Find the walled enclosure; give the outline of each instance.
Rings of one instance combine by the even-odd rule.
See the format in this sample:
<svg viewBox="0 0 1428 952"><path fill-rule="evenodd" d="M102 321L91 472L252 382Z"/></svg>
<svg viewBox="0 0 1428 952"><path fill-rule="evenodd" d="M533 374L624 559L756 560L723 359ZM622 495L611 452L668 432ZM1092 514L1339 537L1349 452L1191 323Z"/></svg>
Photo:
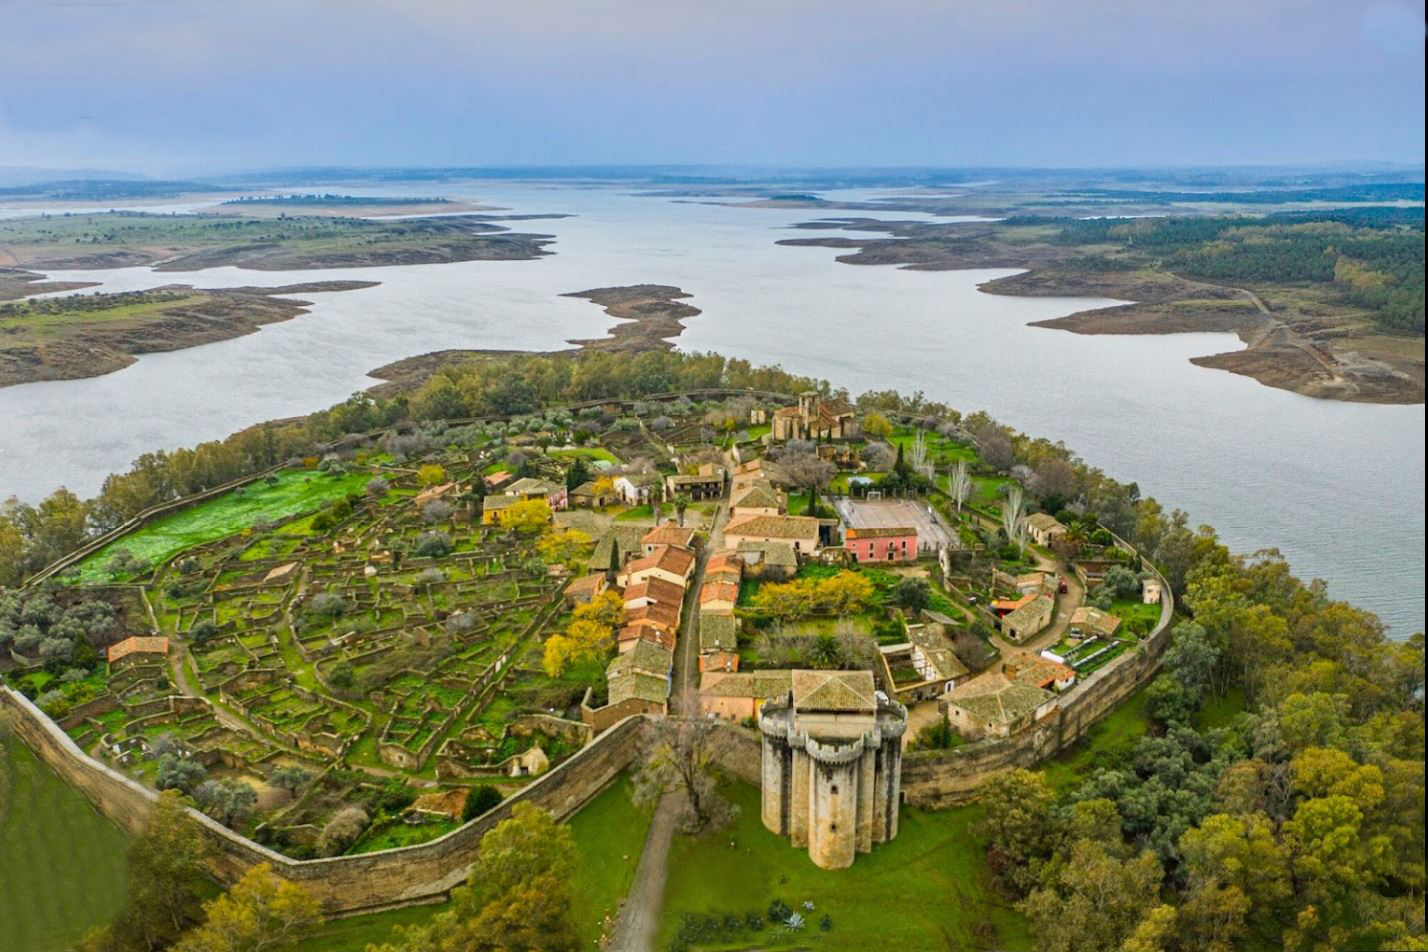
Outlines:
<svg viewBox="0 0 1428 952"><path fill-rule="evenodd" d="M249 867L265 861L282 877L305 886L322 904L325 914L333 915L388 908L440 897L465 880L483 834L509 816L514 804L527 801L548 811L558 820L568 818L639 758L647 731L646 719L636 716L620 722L577 753L488 812L444 836L426 843L357 855L297 861L256 844L190 807L211 847L214 870L223 882L234 883ZM86 755L66 734L27 699L8 687L0 687L0 712L5 714L8 728L70 785L83 794L100 812L131 834L140 832L159 794Z"/></svg>

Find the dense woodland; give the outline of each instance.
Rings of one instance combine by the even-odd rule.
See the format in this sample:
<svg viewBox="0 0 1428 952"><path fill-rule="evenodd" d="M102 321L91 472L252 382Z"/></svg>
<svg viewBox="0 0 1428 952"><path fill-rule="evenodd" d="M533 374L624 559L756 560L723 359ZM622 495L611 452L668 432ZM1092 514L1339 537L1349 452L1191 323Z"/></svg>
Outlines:
<svg viewBox="0 0 1428 952"><path fill-rule="evenodd" d="M1422 208L1380 208L1321 213L1286 213L1262 217L1165 218L1057 220L1059 243L1077 246L1119 244L1125 256L1100 260L1098 269L1154 263L1182 277L1229 283L1286 285L1301 284L1332 291L1340 302L1369 310L1382 330L1421 335L1424 331L1424 221Z"/></svg>
<svg viewBox="0 0 1428 952"><path fill-rule="evenodd" d="M1095 520L1133 543L1164 572L1183 609L1162 672L1146 691L1152 732L1117 749L1080 783L1053 788L1043 773L1014 771L987 787L983 831L1000 888L1031 919L1039 949L1144 952L1249 949L1428 949L1424 933L1424 642L1421 633L1406 642L1391 642L1374 614L1330 599L1321 582L1302 583L1275 550L1236 557L1204 526L1084 464L1062 445L1017 434L980 413L964 416L940 403L888 391L861 395L859 405L897 420L951 428L975 441L985 466L1014 477L1044 510L1082 521ZM825 384L720 356L672 353L488 358L450 365L407 393L378 399L364 393L298 422L257 427L191 450L144 455L128 473L111 476L96 499L84 502L62 489L35 507L10 501L0 513L0 583L8 584L145 507L333 444L345 435L391 425L530 411L551 404L713 387L752 388L790 393Z"/></svg>

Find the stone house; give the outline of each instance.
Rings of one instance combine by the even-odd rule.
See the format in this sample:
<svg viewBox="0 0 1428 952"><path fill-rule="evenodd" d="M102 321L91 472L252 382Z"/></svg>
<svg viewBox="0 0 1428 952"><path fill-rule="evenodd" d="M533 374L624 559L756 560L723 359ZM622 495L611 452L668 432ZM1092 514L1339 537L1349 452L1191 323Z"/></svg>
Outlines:
<svg viewBox="0 0 1428 952"><path fill-rule="evenodd" d="M625 588L648 577L658 577L687 588L696 561L693 553L683 548L665 545L656 548L653 553L626 563L621 569L617 578L618 584Z"/></svg>
<svg viewBox="0 0 1428 952"><path fill-rule="evenodd" d="M1047 546L1051 545L1054 540L1068 531L1066 527L1048 513L1035 513L1026 517L1025 523L1029 534L1038 545Z"/></svg>
<svg viewBox="0 0 1428 952"><path fill-rule="evenodd" d="M786 581L794 576L798 569L798 556L792 545L785 542L773 541L764 542L756 541L745 541L737 544L737 551L743 561L745 574L752 578L763 580Z"/></svg>
<svg viewBox="0 0 1428 952"><path fill-rule="evenodd" d="M728 522L724 530L724 540L727 545L739 550L744 542L780 542L791 545L797 555L810 556L817 553L819 546L819 519L801 516L778 516L756 515Z"/></svg>
<svg viewBox="0 0 1428 952"><path fill-rule="evenodd" d="M641 539L641 548L645 556L652 555L657 548L668 545L690 550L696 547L697 534L694 529L677 525L673 519L649 530Z"/></svg>
<svg viewBox="0 0 1428 952"><path fill-rule="evenodd" d="M941 705L951 726L966 739L1005 738L1026 728L1053 711L1058 703L1055 695L1043 689L1013 681L1002 672L986 672L960 686L942 700Z"/></svg>
<svg viewBox="0 0 1428 952"><path fill-rule="evenodd" d="M739 671L739 661L737 637L739 625L738 618L731 612L701 610L698 623L699 653L699 671Z"/></svg>
<svg viewBox="0 0 1428 952"><path fill-rule="evenodd" d="M595 573L584 576L569 583L564 591L563 595L568 608L573 610L577 606L589 603L607 590L609 583L604 573Z"/></svg>
<svg viewBox="0 0 1428 952"><path fill-rule="evenodd" d="M1158 604L1162 601L1163 589L1162 584L1159 579L1152 576L1142 580L1142 600L1143 604Z"/></svg>
<svg viewBox="0 0 1428 952"><path fill-rule="evenodd" d="M566 487L553 481L530 477L524 477L513 482L503 491L502 495L526 499L544 499L553 511L562 511L568 508L568 496Z"/></svg>
<svg viewBox="0 0 1428 952"><path fill-rule="evenodd" d="M715 717L727 721L737 723L749 718L757 720L764 702L785 696L791 685L791 672L786 670L764 670L744 672L731 672L713 670L702 673L700 685L700 711L707 717Z"/></svg>
<svg viewBox="0 0 1428 952"><path fill-rule="evenodd" d="M888 694L904 705L932 699L954 690L957 685L971 678L970 672L957 656L951 641L940 623L923 623L908 625L909 642L902 644L879 647L882 680Z"/></svg>
<svg viewBox="0 0 1428 952"><path fill-rule="evenodd" d="M1086 637L1113 637L1121 626L1122 621L1119 617L1091 606L1084 605L1075 609L1070 620L1070 633L1075 636Z"/></svg>
<svg viewBox="0 0 1428 952"><path fill-rule="evenodd" d="M699 466L699 472L692 474L675 474L666 476L664 481L667 499L673 500L677 496L681 494L694 501L720 498L723 494L725 485L725 473L722 467L706 463Z"/></svg>
<svg viewBox="0 0 1428 952"><path fill-rule="evenodd" d="M622 474L613 480L613 486L617 496L625 505L636 506L643 505L651 502L653 495L653 486L651 481L644 479L636 480Z"/></svg>
<svg viewBox="0 0 1428 952"><path fill-rule="evenodd" d="M1011 641L1020 644L1034 637L1051 624L1054 608L1054 599L1045 595L1037 595L1001 619L1001 627L1003 634Z"/></svg>
<svg viewBox="0 0 1428 952"><path fill-rule="evenodd" d="M739 596L740 588L739 584L726 581L718 581L712 582L706 580L700 589L699 598L699 606L701 611L716 611L733 612Z"/></svg>
<svg viewBox="0 0 1428 952"><path fill-rule="evenodd" d="M160 661L167 655L169 648L169 638L160 636L131 636L111 645L107 650L106 660L111 667L121 663L147 663Z"/></svg>
<svg viewBox="0 0 1428 952"><path fill-rule="evenodd" d="M737 520L752 516L777 516L784 513L786 504L783 498L770 482L759 481L731 499L731 518Z"/></svg>
<svg viewBox="0 0 1428 952"><path fill-rule="evenodd" d="M1021 684L1028 685L1042 689L1062 691L1074 685L1077 678L1075 670L1061 662L1042 656L1033 655L1023 652L1016 652L1004 659L1003 671L1011 679Z"/></svg>

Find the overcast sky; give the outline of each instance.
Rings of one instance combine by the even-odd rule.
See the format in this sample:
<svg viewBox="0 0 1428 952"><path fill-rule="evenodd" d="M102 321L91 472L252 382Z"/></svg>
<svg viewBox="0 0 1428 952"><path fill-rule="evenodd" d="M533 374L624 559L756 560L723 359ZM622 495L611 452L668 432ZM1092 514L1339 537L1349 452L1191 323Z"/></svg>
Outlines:
<svg viewBox="0 0 1428 952"><path fill-rule="evenodd" d="M0 0L0 164L128 169L164 173L307 164L450 164L741 163L768 165L1180 165L1374 160L1421 163L1424 157L1424 17L1419 0L617 0Z"/></svg>

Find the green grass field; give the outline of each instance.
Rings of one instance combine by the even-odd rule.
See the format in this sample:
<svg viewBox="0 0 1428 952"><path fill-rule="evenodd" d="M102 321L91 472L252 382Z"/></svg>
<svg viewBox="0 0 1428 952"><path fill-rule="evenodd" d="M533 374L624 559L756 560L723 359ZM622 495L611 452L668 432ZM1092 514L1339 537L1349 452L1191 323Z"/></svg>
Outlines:
<svg viewBox="0 0 1428 952"><path fill-rule="evenodd" d="M1025 921L1005 904L991 900L985 886L988 873L981 843L970 831L980 812L975 806L936 812L903 807L897 839L858 856L851 869L831 871L816 868L805 852L766 830L760 821L759 791L751 785L737 782L727 789L741 811L732 828L694 838L676 837L669 856L666 894L656 949L667 949L684 913L727 915L766 911L771 901L780 899L809 920L803 931L788 936L770 928L712 948L815 948L832 952L859 952L876 949L973 948L1025 949L1032 945ZM977 939L973 928L981 921L996 928L995 940ZM822 933L817 922L825 913L832 918L832 930ZM813 901L814 911L804 912L803 902Z"/></svg>
<svg viewBox="0 0 1428 952"><path fill-rule="evenodd" d="M101 816L76 792L40 763L23 744L0 733L0 947L18 952L57 952L70 948L88 929L110 920L123 904L125 889L127 840L123 833Z"/></svg>
<svg viewBox="0 0 1428 952"><path fill-rule="evenodd" d="M1057 757L1048 761L1040 768L1053 788L1063 791L1084 780L1097 766L1103 766L1102 760L1109 753L1128 747L1149 731L1150 725L1146 712L1146 695L1143 687L1091 728L1081 741Z"/></svg>
<svg viewBox="0 0 1428 952"><path fill-rule="evenodd" d="M359 490L371 477L366 473L351 473L333 477L312 469L282 471L272 486L261 481L247 486L241 494L236 490L156 521L100 549L79 564L76 580L85 583L107 582L112 579L106 567L116 550L122 548L152 565L162 561L189 547L216 540L252 526L260 520L273 520L315 509L328 501Z"/></svg>

